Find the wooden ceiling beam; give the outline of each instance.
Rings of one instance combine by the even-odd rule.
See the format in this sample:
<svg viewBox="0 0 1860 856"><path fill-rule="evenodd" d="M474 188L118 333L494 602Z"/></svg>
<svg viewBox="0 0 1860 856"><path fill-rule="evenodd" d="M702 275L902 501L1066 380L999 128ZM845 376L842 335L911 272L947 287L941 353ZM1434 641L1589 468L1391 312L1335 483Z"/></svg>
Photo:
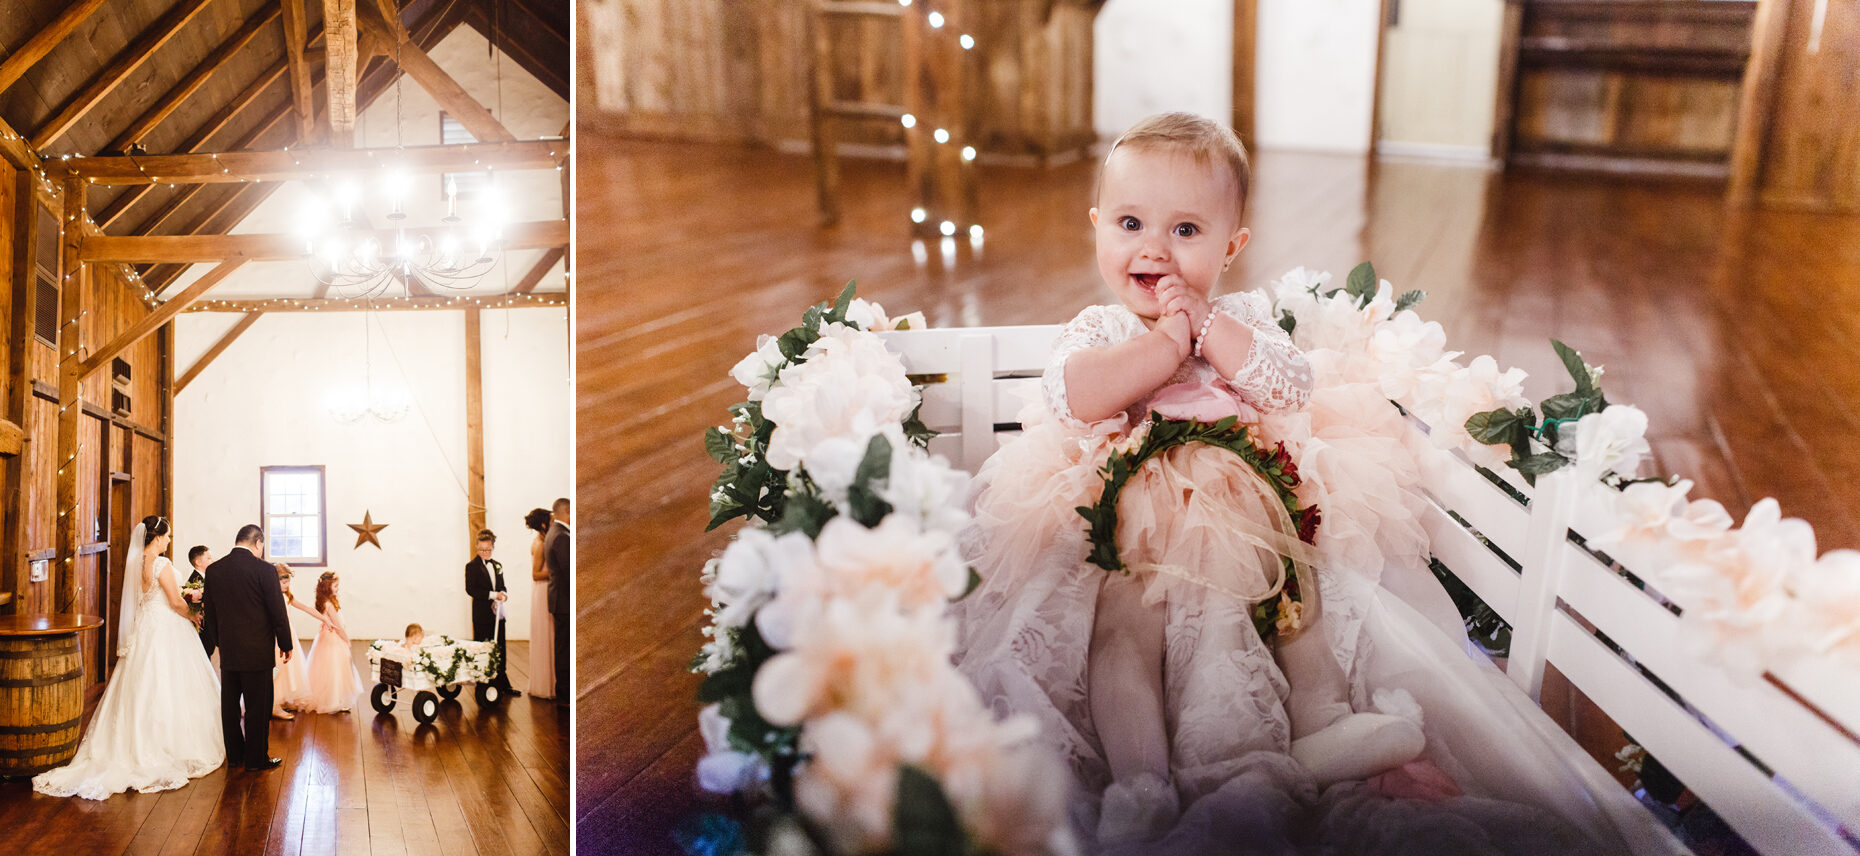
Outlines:
<svg viewBox="0 0 1860 856"><path fill-rule="evenodd" d="M550 169L562 164L568 156L568 143L557 139L349 150L241 151L176 155L90 157L59 161L53 170L100 185L237 183L255 181L278 181L338 174L375 171L389 166L413 173L466 172L470 171Z"/></svg>
<svg viewBox="0 0 1860 856"><path fill-rule="evenodd" d="M382 10L377 6L364 5L357 17L363 29L386 42L393 53L394 61L440 104L442 109L458 121L480 142L509 141L517 139L493 114L474 98L447 72L442 68L411 38L398 20L384 19Z"/></svg>
<svg viewBox="0 0 1860 856"><path fill-rule="evenodd" d="M188 307L187 312L230 312L255 313L442 310L530 308L567 305L569 295L566 291L518 294L464 294L423 297L302 299L289 298L209 300L199 301Z"/></svg>
<svg viewBox="0 0 1860 856"><path fill-rule="evenodd" d="M35 132L32 138L32 148L43 152L94 108L132 73L205 9L212 0L183 0L126 47L55 115Z"/></svg>
<svg viewBox="0 0 1860 856"><path fill-rule="evenodd" d="M14 130L0 117L0 158L17 170L29 171L41 168L42 162L39 156L32 149L28 140Z"/></svg>
<svg viewBox="0 0 1860 856"><path fill-rule="evenodd" d="M174 86L155 104L119 135L107 148L111 151L126 151L129 145L138 142L168 117L203 86L209 78L236 57L241 50L254 39L260 30L278 17L281 11L275 7L265 7L250 17L181 81Z"/></svg>
<svg viewBox="0 0 1860 856"><path fill-rule="evenodd" d="M0 91L7 89L42 59L59 43L69 36L85 20L103 4L104 0L81 0L68 6L62 14L49 25L40 30L19 49L0 63Z"/></svg>
<svg viewBox="0 0 1860 856"><path fill-rule="evenodd" d="M188 368L186 372L175 381L174 390L177 395L197 377L219 356L258 320L265 312L249 312Z"/></svg>
<svg viewBox="0 0 1860 856"><path fill-rule="evenodd" d="M353 147L354 125L357 112L356 94L359 76L357 42L358 37L356 0L323 0L324 20L326 113L331 144L340 148Z"/></svg>
<svg viewBox="0 0 1860 856"><path fill-rule="evenodd" d="M110 363L115 357L161 327L206 292L229 276L247 261L241 258L232 258L222 262L173 298L161 304L107 344L92 353L71 370L81 379Z"/></svg>
<svg viewBox="0 0 1860 856"><path fill-rule="evenodd" d="M304 0L280 0L287 66L291 83L293 112L298 120L297 140L311 139L314 133L315 111L313 100L313 81L307 54L308 32Z"/></svg>
<svg viewBox="0 0 1860 856"><path fill-rule="evenodd" d="M85 237L79 250L81 259L88 263L117 262L193 263L244 260L289 260L303 258L305 242L303 236L288 234L253 234L203 235L121 236L99 235ZM498 243L505 250L528 249L547 249L566 246L569 238L568 222L564 219L507 224ZM385 246L402 234L404 230L383 230L367 233ZM405 229L404 234L418 236L438 236L448 231L440 228Z"/></svg>
<svg viewBox="0 0 1860 856"><path fill-rule="evenodd" d="M565 258L566 252L565 248L550 248L543 254L513 289L511 293L529 293L533 292L542 279L554 266Z"/></svg>
<svg viewBox="0 0 1860 856"><path fill-rule="evenodd" d="M215 135L238 117L285 73L285 62L279 61L262 74L236 98L224 106L183 144L183 151L190 153L198 152ZM114 226L128 210L153 190L153 185L135 186L122 193L95 218L100 228L108 229Z"/></svg>

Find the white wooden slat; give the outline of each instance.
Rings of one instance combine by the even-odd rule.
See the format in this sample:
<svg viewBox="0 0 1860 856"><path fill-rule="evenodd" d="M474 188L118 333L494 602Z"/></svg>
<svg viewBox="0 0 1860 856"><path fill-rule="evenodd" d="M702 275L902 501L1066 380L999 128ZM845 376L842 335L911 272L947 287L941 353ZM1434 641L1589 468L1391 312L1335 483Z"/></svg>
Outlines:
<svg viewBox="0 0 1860 856"><path fill-rule="evenodd" d="M953 434L940 434L930 439L927 448L928 452L934 455L940 455L960 469L959 457L961 453L961 435ZM968 470L973 474L974 470Z"/></svg>
<svg viewBox="0 0 1860 856"><path fill-rule="evenodd" d="M1538 479L1537 491L1530 508L1528 535L1522 552L1513 555L1523 567L1517 604L1518 618L1513 627L1506 675L1534 700L1541 700L1541 689L1548 649L1549 621L1556 613L1557 594L1561 581L1571 513L1577 493L1573 475L1565 469Z"/></svg>
<svg viewBox="0 0 1860 856"><path fill-rule="evenodd" d="M1423 515L1422 523L1429 536L1432 553L1505 621L1515 624L1519 575L1501 560L1458 522L1430 502Z"/></svg>
<svg viewBox="0 0 1860 856"><path fill-rule="evenodd" d="M1514 560L1519 559L1525 545L1530 513L1508 494L1482 477L1464 461L1445 451L1427 447L1416 462L1422 475L1424 488L1441 505L1458 513Z"/></svg>
<svg viewBox="0 0 1860 856"><path fill-rule="evenodd" d="M984 332L991 328L947 328L916 331L889 331L877 333L889 349L901 356L909 374L933 374L952 373L958 370L960 341L965 334L971 334L978 329Z"/></svg>
<svg viewBox="0 0 1860 856"><path fill-rule="evenodd" d="M961 425L960 385L952 382L926 383L922 389L922 404L919 410L919 417L927 427L940 432L953 432Z"/></svg>
<svg viewBox="0 0 1860 856"><path fill-rule="evenodd" d="M1586 553L1568 545L1561 596L1569 605L1718 726L1748 748L1763 763L1845 823L1860 829L1860 747L1778 689L1764 682L1739 683L1717 666L1701 661L1673 641L1680 635L1679 618Z"/></svg>
<svg viewBox="0 0 1860 856"><path fill-rule="evenodd" d="M1860 734L1860 681L1855 680L1854 669L1826 657L1789 665L1775 670L1775 676L1792 690L1823 713L1842 725L1849 733Z"/></svg>
<svg viewBox="0 0 1860 856"><path fill-rule="evenodd" d="M959 461L962 468L971 472L977 471L995 447L993 436L994 374L995 341L987 331L969 333L960 338L957 382L960 386L962 449Z"/></svg>
<svg viewBox="0 0 1860 856"><path fill-rule="evenodd" d="M1549 656L1563 674L1719 814L1751 845L1769 856L1853 853L1853 849L1792 800L1757 769L1560 611L1549 624Z"/></svg>
<svg viewBox="0 0 1860 856"><path fill-rule="evenodd" d="M1053 345L1064 325L1026 325L989 328L995 340L994 370L999 373L1038 373L1044 370L1051 359Z"/></svg>

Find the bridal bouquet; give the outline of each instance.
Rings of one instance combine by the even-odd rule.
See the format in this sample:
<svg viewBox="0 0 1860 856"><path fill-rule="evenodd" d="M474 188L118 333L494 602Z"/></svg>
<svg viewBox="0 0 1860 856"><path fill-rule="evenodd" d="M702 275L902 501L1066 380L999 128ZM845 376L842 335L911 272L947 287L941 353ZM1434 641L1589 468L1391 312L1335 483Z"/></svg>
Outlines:
<svg viewBox="0 0 1860 856"><path fill-rule="evenodd" d="M1071 850L1064 818L1063 772L1035 741L1036 728L1028 718L996 719L952 663L956 628L945 608L980 581L958 555L957 534L969 521L963 504L968 476L923 450L929 434L915 417L920 398L899 361L870 330L922 326L921 315L890 320L879 305L857 299L850 283L835 301L808 308L801 326L762 341L731 373L747 388L748 401L732 407L733 423L706 432L705 447L725 469L712 491L712 527L738 516L751 518L723 554L706 565L702 577L713 620L692 669L702 674L700 728L710 753L698 765L699 785L716 792L763 792L774 804L751 847L767 852L1033 853Z"/></svg>
<svg viewBox="0 0 1860 856"><path fill-rule="evenodd" d="M204 615L204 577L196 570L180 588L181 595L188 606L190 619L198 629L202 626Z"/></svg>

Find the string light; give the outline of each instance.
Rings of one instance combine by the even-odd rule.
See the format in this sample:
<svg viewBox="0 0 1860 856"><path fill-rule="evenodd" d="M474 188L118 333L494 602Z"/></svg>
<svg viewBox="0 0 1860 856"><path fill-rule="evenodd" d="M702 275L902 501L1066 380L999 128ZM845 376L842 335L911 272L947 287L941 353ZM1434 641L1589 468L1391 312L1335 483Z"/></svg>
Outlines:
<svg viewBox="0 0 1860 856"><path fill-rule="evenodd" d="M928 22L933 29L939 29L943 27L945 22L944 16L939 12L931 11L928 16Z"/></svg>

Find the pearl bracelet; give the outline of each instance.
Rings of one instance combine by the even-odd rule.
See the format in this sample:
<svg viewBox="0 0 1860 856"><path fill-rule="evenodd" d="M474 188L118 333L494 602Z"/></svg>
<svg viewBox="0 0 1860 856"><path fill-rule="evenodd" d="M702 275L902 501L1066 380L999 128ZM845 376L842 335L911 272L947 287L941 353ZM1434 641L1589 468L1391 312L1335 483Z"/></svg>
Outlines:
<svg viewBox="0 0 1860 856"><path fill-rule="evenodd" d="M1215 310L1211 309L1193 340L1193 347L1192 352L1194 357L1198 358L1202 356L1203 343L1210 329L1216 314Z"/></svg>

